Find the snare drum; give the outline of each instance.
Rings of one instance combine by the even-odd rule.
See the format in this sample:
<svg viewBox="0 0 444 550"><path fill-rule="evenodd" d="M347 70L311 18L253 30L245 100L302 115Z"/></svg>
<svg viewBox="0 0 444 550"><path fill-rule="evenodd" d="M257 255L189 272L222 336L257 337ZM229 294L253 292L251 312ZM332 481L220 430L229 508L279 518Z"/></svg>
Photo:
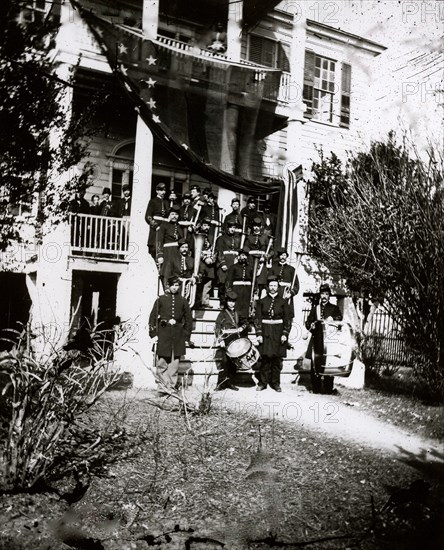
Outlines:
<svg viewBox="0 0 444 550"><path fill-rule="evenodd" d="M347 377L350 375L355 357L355 350L354 339L351 327L348 323L331 321L317 321L315 327L313 334L312 361L316 374L326 376L334 376Z"/></svg>
<svg viewBox="0 0 444 550"><path fill-rule="evenodd" d="M236 365L238 372L251 370L254 365L258 362L260 357L259 352L257 349L248 338L240 338L232 341L228 346L226 350L226 354Z"/></svg>

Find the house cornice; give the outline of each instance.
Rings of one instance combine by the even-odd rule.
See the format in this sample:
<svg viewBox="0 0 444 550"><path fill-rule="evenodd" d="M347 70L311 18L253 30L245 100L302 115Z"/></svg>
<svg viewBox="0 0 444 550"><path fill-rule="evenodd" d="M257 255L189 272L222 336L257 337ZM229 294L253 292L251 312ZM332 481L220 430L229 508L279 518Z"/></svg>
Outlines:
<svg viewBox="0 0 444 550"><path fill-rule="evenodd" d="M352 46L356 48L364 50L376 56L384 52L387 48L380 44L362 37L330 26L313 20L308 19L306 20L307 26L307 33L318 37L322 39L327 39Z"/></svg>

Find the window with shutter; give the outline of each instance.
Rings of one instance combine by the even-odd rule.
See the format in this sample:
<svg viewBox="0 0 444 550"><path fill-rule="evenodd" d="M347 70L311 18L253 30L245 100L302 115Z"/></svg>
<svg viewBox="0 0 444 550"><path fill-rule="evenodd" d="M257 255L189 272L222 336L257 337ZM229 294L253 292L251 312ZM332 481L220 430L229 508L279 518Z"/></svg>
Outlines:
<svg viewBox="0 0 444 550"><path fill-rule="evenodd" d="M349 127L350 123L350 104L351 82L351 65L344 63L342 64L341 85L341 98L340 121L340 126L345 127Z"/></svg>
<svg viewBox="0 0 444 550"><path fill-rule="evenodd" d="M249 61L269 67L274 67L276 58L275 54L276 48L276 42L261 36L255 35L250 35L249 40Z"/></svg>
<svg viewBox="0 0 444 550"><path fill-rule="evenodd" d="M303 97L303 102L306 104L307 108L305 112L305 117L311 119L313 116L313 98L314 84L315 62L315 53L306 49L305 54L304 74Z"/></svg>
<svg viewBox="0 0 444 550"><path fill-rule="evenodd" d="M303 100L307 107L304 117L331 123L336 123L339 119L339 125L343 127L349 127L350 119L350 99L351 77L351 66L345 63L341 66L341 85L340 90L338 85L339 75L338 76L339 65L337 61L316 55L313 51L306 50L305 55L304 77ZM338 102L335 98L340 99L340 110L333 108Z"/></svg>

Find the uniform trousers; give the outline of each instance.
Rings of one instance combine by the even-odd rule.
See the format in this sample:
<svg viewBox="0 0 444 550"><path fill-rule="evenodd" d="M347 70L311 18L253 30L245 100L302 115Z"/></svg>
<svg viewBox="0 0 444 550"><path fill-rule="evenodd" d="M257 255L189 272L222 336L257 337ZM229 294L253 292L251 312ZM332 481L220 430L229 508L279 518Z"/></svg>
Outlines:
<svg viewBox="0 0 444 550"><path fill-rule="evenodd" d="M177 382L178 376L179 362L179 358L166 357L162 357L158 356L156 370L157 374L159 391L162 392L162 389L165 388L169 390L174 391Z"/></svg>
<svg viewBox="0 0 444 550"><path fill-rule="evenodd" d="M278 356L273 356L261 355L261 362L259 374L259 383L264 386L271 385L269 386L273 388L280 385L280 375L282 368L282 358Z"/></svg>

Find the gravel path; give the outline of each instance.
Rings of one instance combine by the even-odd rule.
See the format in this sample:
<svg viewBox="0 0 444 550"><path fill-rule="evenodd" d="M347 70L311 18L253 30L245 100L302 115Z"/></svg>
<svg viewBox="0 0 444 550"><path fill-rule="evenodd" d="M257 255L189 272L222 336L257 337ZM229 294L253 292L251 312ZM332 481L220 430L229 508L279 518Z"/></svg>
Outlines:
<svg viewBox="0 0 444 550"><path fill-rule="evenodd" d="M424 438L373 417L357 408L352 402L346 401L339 395L330 396L313 394L303 387L283 383L281 394L269 389L258 393L255 388L242 388L237 392L227 390L215 393L213 399L215 405L241 411L264 418L274 418L290 421L314 431L321 432L330 437L391 453L401 457L419 460L423 462L440 462L444 467L444 447L441 441ZM191 390L198 394L198 386Z"/></svg>

